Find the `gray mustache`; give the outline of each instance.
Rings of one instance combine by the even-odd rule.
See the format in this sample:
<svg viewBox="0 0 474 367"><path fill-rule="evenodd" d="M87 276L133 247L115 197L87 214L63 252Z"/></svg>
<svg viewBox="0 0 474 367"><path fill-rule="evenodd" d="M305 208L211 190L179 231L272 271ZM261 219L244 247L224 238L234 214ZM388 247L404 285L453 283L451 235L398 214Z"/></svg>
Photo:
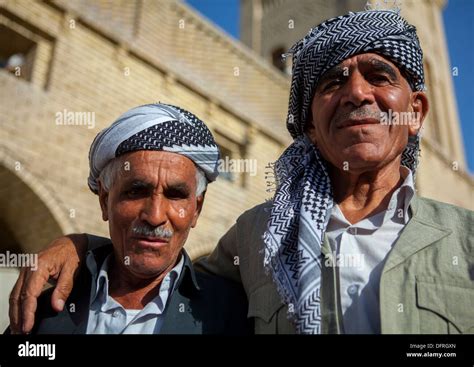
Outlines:
<svg viewBox="0 0 474 367"><path fill-rule="evenodd" d="M337 113L333 119L333 123L338 124L346 120L350 120L369 119L369 118L379 120L380 122L381 116L381 110L365 105L350 112Z"/></svg>
<svg viewBox="0 0 474 367"><path fill-rule="evenodd" d="M173 235L174 232L172 230L168 229L163 226L156 227L152 227L148 225L137 225L132 228L132 234L140 236L148 237L153 238L165 239L169 240Z"/></svg>

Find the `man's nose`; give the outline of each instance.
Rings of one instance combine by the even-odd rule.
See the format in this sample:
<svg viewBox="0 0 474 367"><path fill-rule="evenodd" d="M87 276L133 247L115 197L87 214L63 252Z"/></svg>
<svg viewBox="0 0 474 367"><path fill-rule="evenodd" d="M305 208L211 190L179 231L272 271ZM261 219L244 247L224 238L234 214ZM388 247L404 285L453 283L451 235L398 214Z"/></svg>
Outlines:
<svg viewBox="0 0 474 367"><path fill-rule="evenodd" d="M145 202L140 214L140 219L147 222L151 226L156 227L165 224L167 221L167 206L166 199L161 195L151 195Z"/></svg>
<svg viewBox="0 0 474 367"><path fill-rule="evenodd" d="M344 105L347 104L351 104L357 107L366 104L371 104L376 101L373 94L374 90L373 86L365 79L363 75L358 72L353 72L349 77L343 88L343 95L340 102Z"/></svg>

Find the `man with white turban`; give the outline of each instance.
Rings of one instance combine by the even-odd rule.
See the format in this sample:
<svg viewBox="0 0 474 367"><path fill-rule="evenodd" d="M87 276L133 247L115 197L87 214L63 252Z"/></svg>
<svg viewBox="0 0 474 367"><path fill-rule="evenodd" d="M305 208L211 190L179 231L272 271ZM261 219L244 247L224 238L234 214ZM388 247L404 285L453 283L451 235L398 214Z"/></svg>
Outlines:
<svg viewBox="0 0 474 367"><path fill-rule="evenodd" d="M51 291L42 295L39 300L36 322L32 333L65 334L243 334L251 331L247 318L247 301L241 285L217 276L196 272L183 247L191 228L196 225L204 200L207 183L216 180L219 155L218 147L206 125L194 115L178 107L164 104L150 104L131 109L122 115L109 127L100 132L92 143L89 156L90 166L89 187L99 198L103 220L108 221L111 243L88 252L85 263L79 268L79 275L67 304L61 312L55 313L50 304Z"/></svg>
<svg viewBox="0 0 474 367"><path fill-rule="evenodd" d="M428 101L424 91L423 55L415 29L395 10L367 10L330 19L315 27L291 49L293 65L287 126L295 141L274 164L278 187L272 202L253 208L241 215L207 260L200 263L201 268L242 283L249 299L249 317L254 319L256 333L295 333L307 334L330 333L474 333L474 274L473 211L418 197L414 185L419 153L420 127L428 111ZM14 301L21 290L37 289L33 281L25 283L20 279L14 291ZM67 263L66 259L56 260L54 246L46 252L50 263L60 267ZM58 243L71 254L76 248L67 237ZM30 298L23 303L23 316L32 317L24 310L32 310ZM19 321L18 303L11 302L12 314ZM66 273L63 290L72 282L70 274ZM75 240L77 246L86 247L80 240ZM240 266L233 265L236 255Z"/></svg>

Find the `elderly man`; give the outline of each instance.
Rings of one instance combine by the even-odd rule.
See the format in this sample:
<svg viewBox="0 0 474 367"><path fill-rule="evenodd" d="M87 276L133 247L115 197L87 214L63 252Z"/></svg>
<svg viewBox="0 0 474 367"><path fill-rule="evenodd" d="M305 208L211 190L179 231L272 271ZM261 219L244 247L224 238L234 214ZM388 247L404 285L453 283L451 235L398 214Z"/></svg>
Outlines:
<svg viewBox="0 0 474 367"><path fill-rule="evenodd" d="M141 334L174 333L213 334L242 334L249 331L247 319L247 299L240 285L219 277L195 272L183 246L191 228L195 227L203 204L208 181L214 181L218 174L217 169L219 154L217 145L205 124L192 114L177 107L163 104L151 104L132 109L121 116L108 128L99 133L92 144L89 155L90 165L89 187L99 198L103 220L108 221L111 243L88 253L85 263L80 267L78 278L67 304L62 313L52 311L49 300L51 291L40 298L34 333Z"/></svg>
<svg viewBox="0 0 474 367"><path fill-rule="evenodd" d="M292 48L293 68L287 125L295 141L274 164L278 187L272 202L260 205L244 213L224 236L208 259L200 263L200 268L242 283L249 299L249 317L254 319L256 333L474 333L473 233L471 227L474 217L473 212L417 196L413 183L418 161L420 128L429 108L424 88L422 53L415 29L395 11L370 10L344 15L324 22L313 29ZM87 241L82 237L61 239L44 252L41 273L45 278L60 268L67 269L53 301L67 297L78 252L83 254ZM12 319L19 326L22 320L25 332L30 327L35 307L35 296L43 284L38 274L24 273L14 288L11 306ZM411 116L407 124L398 124L393 116ZM238 267L233 264L236 256L240 259ZM98 245L100 241L94 240L89 246Z"/></svg>

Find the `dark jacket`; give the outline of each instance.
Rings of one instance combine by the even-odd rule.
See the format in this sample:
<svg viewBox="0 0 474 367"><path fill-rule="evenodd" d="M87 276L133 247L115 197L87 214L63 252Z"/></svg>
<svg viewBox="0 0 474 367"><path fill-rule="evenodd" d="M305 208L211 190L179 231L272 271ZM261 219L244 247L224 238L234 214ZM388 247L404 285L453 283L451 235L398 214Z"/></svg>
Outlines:
<svg viewBox="0 0 474 367"><path fill-rule="evenodd" d="M249 334L253 332L253 326L247 318L248 305L246 296L241 285L218 276L206 274L194 271L192 262L183 249L184 265L180 276L176 283L175 289L166 307L163 324L159 334ZM33 334L85 334L87 329L92 276L84 261L80 269L71 294L62 312L56 313L51 307L51 296L53 287L46 291L39 297ZM92 251L99 267L113 249L111 244L96 248Z"/></svg>

